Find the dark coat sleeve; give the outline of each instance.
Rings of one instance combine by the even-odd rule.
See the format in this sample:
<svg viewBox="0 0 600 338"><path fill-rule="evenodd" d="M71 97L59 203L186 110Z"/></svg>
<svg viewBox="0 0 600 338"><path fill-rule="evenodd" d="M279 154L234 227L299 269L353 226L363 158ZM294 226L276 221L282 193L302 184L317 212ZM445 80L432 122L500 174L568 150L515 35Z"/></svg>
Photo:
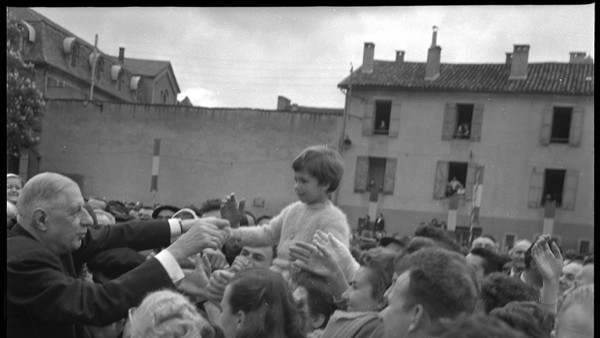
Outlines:
<svg viewBox="0 0 600 338"><path fill-rule="evenodd" d="M158 221L154 220L152 221L131 221L107 226L91 227L88 230L80 248L73 253L74 262L76 266L86 262L95 255L101 252L109 249L125 247L138 251L146 250L161 247L167 247L170 243L170 228L167 221L162 220Z"/></svg>
<svg viewBox="0 0 600 338"><path fill-rule="evenodd" d="M92 325L105 325L126 317L128 308L138 305L147 293L162 288L173 288L174 286L166 271L157 259L153 258L146 261L133 270L104 284L90 283L74 277L68 272L65 263L65 256L70 259L70 255L57 256L37 241L27 236L8 237L7 244L7 307L9 312L19 312L28 313L41 322ZM132 243L135 248L142 247L145 238L150 246L168 243L169 238L168 225L165 231L154 233L152 229L149 234L126 226L101 236L98 243L92 238L85 247L78 250L78 254L84 254L88 251L94 251L113 246ZM165 225L163 221L162 226L164 231ZM141 238L134 238L137 234Z"/></svg>

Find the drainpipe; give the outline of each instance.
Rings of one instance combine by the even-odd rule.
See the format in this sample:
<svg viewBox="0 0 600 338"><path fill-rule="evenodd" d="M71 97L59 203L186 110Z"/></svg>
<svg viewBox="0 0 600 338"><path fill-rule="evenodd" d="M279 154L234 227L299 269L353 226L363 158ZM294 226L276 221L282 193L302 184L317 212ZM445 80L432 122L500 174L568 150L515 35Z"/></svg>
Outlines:
<svg viewBox="0 0 600 338"><path fill-rule="evenodd" d="M351 62L351 66L349 82L349 88L346 93L346 97L344 111L343 115L342 130L338 142L338 150L343 159L344 142L346 134L346 123L347 117L349 113L349 106L351 102L352 92L352 84L353 66ZM338 188L335 193L334 198L334 205L337 205L339 197L339 193L342 186L338 186Z"/></svg>

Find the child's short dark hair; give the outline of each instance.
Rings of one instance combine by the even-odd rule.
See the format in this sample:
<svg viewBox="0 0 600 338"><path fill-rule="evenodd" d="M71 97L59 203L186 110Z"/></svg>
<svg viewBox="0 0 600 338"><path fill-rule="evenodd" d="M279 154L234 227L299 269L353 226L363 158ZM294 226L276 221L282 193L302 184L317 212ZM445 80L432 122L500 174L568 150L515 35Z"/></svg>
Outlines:
<svg viewBox="0 0 600 338"><path fill-rule="evenodd" d="M328 192L332 192L337 189L343 175L343 160L340 154L335 149L329 148L326 146L321 145L317 146L313 146L305 149L293 160L292 165L293 170L296 171L306 170L309 174L317 179L320 185L325 184L329 184Z"/></svg>

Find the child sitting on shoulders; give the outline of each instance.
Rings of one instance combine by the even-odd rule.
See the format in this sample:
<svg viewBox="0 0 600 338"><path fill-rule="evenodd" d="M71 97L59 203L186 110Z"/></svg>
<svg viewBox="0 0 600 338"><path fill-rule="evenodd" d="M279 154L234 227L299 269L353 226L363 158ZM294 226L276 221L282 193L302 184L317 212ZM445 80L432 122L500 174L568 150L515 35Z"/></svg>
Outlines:
<svg viewBox="0 0 600 338"><path fill-rule="evenodd" d="M291 264L289 252L290 245L295 241L311 242L318 229L331 234L349 247L350 238L350 228L345 214L329 200L329 194L335 191L338 187L343 175L343 161L340 154L336 150L323 146L313 146L302 151L292 162L292 169L294 170L295 192L299 199L286 207L267 224L256 226L238 227L239 219L243 213L244 201L240 201L239 206L233 193L225 197L222 204L222 216L230 221L229 236L229 241L236 241L238 245L259 247L277 245L278 249L277 256L273 263L272 269L281 272L288 281Z"/></svg>

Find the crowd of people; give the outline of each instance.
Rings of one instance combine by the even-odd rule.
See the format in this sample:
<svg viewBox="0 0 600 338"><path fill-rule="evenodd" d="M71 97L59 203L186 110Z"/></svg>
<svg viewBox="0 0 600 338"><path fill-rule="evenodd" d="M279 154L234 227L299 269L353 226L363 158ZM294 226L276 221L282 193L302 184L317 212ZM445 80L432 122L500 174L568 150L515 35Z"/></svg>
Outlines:
<svg viewBox="0 0 600 338"><path fill-rule="evenodd" d="M410 236L365 237L352 230L344 213L328 198L337 189L344 172L340 154L324 145L305 149L291 161L297 199L274 216L266 215L256 217L245 209L245 201L232 194L207 201L200 206L146 205L84 197L75 181L56 173L41 173L24 182L18 175L7 174L7 269L5 301L7 337L218 337L233 338L274 337L288 338L467 337L594 337L594 254L583 257L562 250L548 235L541 235L533 242L520 240L505 254L491 235L478 236L467 249L456 242L453 234L436 222L418 224ZM377 231L386 227L380 214Z"/></svg>

